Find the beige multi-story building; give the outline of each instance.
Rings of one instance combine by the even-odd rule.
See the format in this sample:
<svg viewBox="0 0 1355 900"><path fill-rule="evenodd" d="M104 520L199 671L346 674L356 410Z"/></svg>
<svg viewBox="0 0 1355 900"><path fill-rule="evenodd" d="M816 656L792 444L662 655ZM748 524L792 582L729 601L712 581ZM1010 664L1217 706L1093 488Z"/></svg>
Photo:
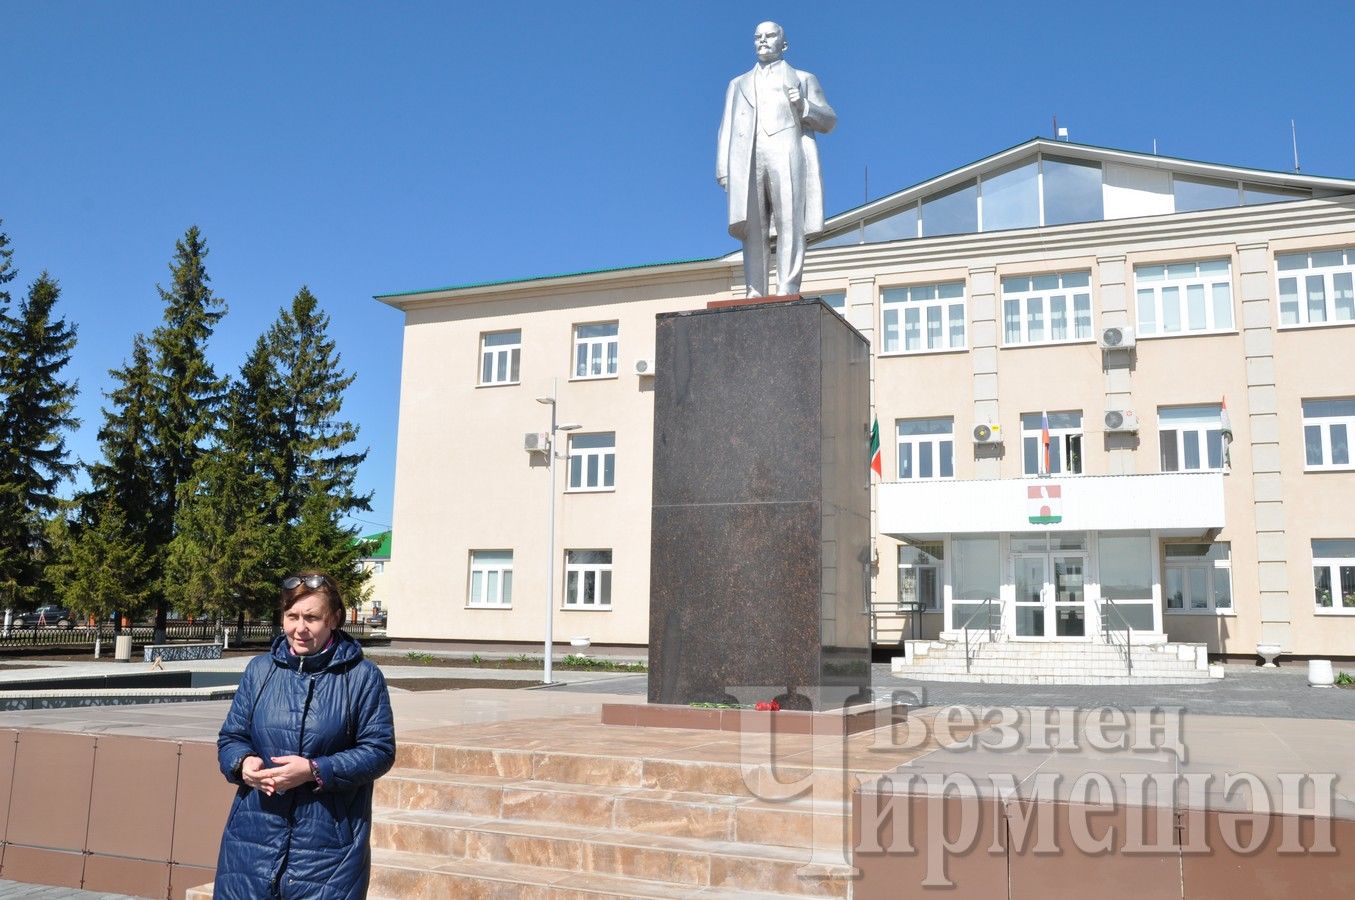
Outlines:
<svg viewBox="0 0 1355 900"><path fill-rule="evenodd" d="M952 636L984 611L1013 640L1098 641L1109 629L1145 642L1196 641L1216 653L1251 654L1259 643L1278 643L1290 654L1355 655L1355 258L1355 181L1247 169L1036 139L832 218L807 255L803 295L821 297L871 341L873 410L882 441L883 473L872 488L873 588L863 607L879 645L915 636ZM556 641L586 636L595 644L644 645L648 639L653 380L655 316L744 294L738 253L718 258L380 296L406 315L394 516L401 545L389 631L398 639L540 643L551 603ZM556 496L551 497L550 425L555 411Z"/></svg>

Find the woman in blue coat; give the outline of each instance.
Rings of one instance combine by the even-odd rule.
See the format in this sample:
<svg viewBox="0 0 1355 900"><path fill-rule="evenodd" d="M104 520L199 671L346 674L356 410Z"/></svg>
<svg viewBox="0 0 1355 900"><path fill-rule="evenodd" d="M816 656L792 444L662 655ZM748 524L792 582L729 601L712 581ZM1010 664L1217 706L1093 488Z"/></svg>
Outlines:
<svg viewBox="0 0 1355 900"><path fill-rule="evenodd" d="M267 654L252 659L245 670L218 739L219 764L228 781L239 785L221 841L214 892L216 900L258 900L262 898L365 898L369 879L372 784L394 763L395 741L389 697L381 671L363 656L360 645L340 629L345 609L337 586L325 574L305 573L284 579L281 600L283 631Z"/></svg>

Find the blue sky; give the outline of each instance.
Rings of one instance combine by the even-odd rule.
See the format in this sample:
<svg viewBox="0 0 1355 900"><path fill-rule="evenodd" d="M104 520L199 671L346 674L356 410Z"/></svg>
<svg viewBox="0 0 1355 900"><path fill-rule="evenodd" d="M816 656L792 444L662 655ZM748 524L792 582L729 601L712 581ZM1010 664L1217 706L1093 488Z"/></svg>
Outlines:
<svg viewBox="0 0 1355 900"><path fill-rule="evenodd" d="M787 27L791 62L818 75L840 123L820 144L829 214L860 204L869 167L869 197L878 197L1038 135L1050 135L1054 114L1077 142L1171 155L1276 170L1292 168L1289 119L1297 121L1302 170L1310 174L1355 177L1355 135L1349 62L1355 12L1348 0L1314 2L970 3L637 3L323 3L7 2L0 4L0 208L20 272L20 292L45 268L62 282L61 311L81 328L72 373L80 380L82 429L69 440L74 454L92 461L108 371L128 357L134 332L154 329L162 313L155 286L166 281L175 240L193 223L206 234L213 288L230 305L209 349L219 371L234 374L255 339L304 283L329 313L344 365L358 377L345 406L370 451L360 486L376 494L359 527L373 532L391 521L402 321L371 295L476 281L711 255L736 249L723 228L723 196L713 179L715 134L727 79L752 66L752 28L769 16Z"/></svg>

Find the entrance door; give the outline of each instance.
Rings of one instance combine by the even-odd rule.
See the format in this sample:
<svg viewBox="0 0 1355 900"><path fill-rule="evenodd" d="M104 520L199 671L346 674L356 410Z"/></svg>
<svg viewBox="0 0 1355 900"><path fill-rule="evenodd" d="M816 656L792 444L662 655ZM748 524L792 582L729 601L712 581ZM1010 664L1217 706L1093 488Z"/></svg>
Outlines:
<svg viewBox="0 0 1355 900"><path fill-rule="evenodd" d="M1081 638L1086 636L1086 616L1084 582L1086 553L1053 551L1046 553L1018 553L1013 555L1015 595L1014 616L1014 636L1019 637L1044 638Z"/></svg>

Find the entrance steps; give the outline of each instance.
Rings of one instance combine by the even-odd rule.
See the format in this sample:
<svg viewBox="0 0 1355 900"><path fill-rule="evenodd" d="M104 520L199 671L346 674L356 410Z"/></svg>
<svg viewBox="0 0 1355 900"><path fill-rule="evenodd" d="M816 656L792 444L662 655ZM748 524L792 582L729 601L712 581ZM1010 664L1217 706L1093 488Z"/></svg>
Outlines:
<svg viewBox="0 0 1355 900"><path fill-rule="evenodd" d="M1204 644L1168 643L1131 646L1132 670L1127 667L1124 646L1093 643L1010 641L1006 640L971 642L971 661L967 670L964 641L923 641L904 641L905 656L892 659L891 671L896 676L921 680L984 683L1033 684L1140 685L1205 683L1222 676L1222 666L1210 669Z"/></svg>
<svg viewBox="0 0 1355 900"><path fill-rule="evenodd" d="M739 763L689 762L608 755L604 745L594 755L401 743L397 767L377 783L374 801L372 895L393 897L668 898L732 898L848 897L850 868L843 863L810 865L815 828L847 834L849 804L807 797L770 802L754 797Z"/></svg>

